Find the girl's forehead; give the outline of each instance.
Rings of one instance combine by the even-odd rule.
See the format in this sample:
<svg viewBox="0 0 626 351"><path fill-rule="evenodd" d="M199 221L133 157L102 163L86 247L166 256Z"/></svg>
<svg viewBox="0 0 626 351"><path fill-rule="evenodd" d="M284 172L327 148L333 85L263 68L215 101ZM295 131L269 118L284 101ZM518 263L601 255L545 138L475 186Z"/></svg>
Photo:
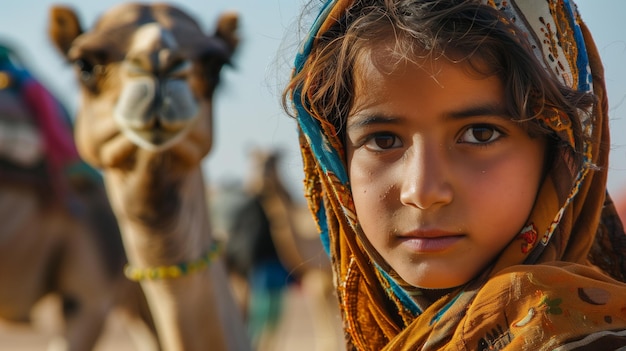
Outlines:
<svg viewBox="0 0 626 351"><path fill-rule="evenodd" d="M381 74L391 76L399 74L409 66L430 67L437 64L436 60L432 60L428 57L426 52L423 50L416 51L410 54L399 51L396 45L390 41L381 41L377 43L369 43L362 47L355 56L354 69L356 79L370 75L377 75Z"/></svg>
<svg viewBox="0 0 626 351"><path fill-rule="evenodd" d="M504 102L503 91L503 83L499 76L478 74L467 61L455 61L442 57L434 57L428 56L410 60L406 59L393 62L373 50L371 54L363 56L355 66L354 83L353 90L354 96L350 110L352 114L365 110L395 105L397 101L412 101L413 106L420 106L424 108L433 104L446 104L437 108L442 111L448 109L460 109L462 104L471 104L479 100L490 105L498 105ZM452 98L448 101L433 98L439 96L438 92ZM423 98L430 95L433 99Z"/></svg>
<svg viewBox="0 0 626 351"><path fill-rule="evenodd" d="M429 51L424 49L417 49L410 53L396 51L392 42L387 42L365 48L356 56L353 68L353 77L355 84L355 88L364 84L368 85L375 84L380 78L400 78L406 75L407 71L418 69L423 71L425 75L437 82L437 77L441 72L443 67L451 64L460 68L464 73L475 78L484 78L491 75L485 62L476 56L463 55L459 53L448 54L444 52Z"/></svg>

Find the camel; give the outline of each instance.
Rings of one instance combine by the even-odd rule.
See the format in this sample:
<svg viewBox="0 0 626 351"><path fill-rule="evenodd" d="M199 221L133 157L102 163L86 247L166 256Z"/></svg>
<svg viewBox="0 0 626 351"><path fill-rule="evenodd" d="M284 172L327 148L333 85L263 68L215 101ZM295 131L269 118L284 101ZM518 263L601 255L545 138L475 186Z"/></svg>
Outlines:
<svg viewBox="0 0 626 351"><path fill-rule="evenodd" d="M301 288L311 311L317 350L341 350L341 329L339 312L333 283L329 257L325 252L312 216L303 201L299 203L287 190L279 169L281 154L279 150L253 149L250 154L251 164L250 177L245 185L227 184L215 190L213 212L216 219L221 218L222 223L219 227L226 242L227 255L232 281L238 292L239 303L246 316L254 346L261 351L275 349L277 342L277 325L282 307L280 299L288 286L296 284ZM255 311L254 303L264 298L262 305L271 306L264 316ZM264 324L258 321L265 318Z"/></svg>
<svg viewBox="0 0 626 351"><path fill-rule="evenodd" d="M53 310L59 312L55 319L60 321L63 327L52 330L57 334L49 344L49 351L93 350L111 312L117 307L124 311L136 336L136 346L141 350L157 350L156 337L149 312L145 306L145 300L138 284L125 279L121 269L126 261L117 224L110 207L101 179L97 173L78 158L72 138L70 121L63 107L48 90L33 77L12 49L0 45L0 180L0 220L2 224L0 232L0 319L13 323L28 323L35 326L37 308L49 301L60 302Z"/></svg>
<svg viewBox="0 0 626 351"><path fill-rule="evenodd" d="M102 170L106 189L121 230L124 246L128 259L127 276L140 282L155 320L156 327L163 349L169 351L248 350L250 346L239 311L234 301L217 242L213 236L206 202L205 181L200 163L212 147L212 101L222 66L228 63L238 43L237 31L238 17L236 13L223 13L218 20L215 33L207 35L192 17L176 7L166 4L123 3L106 11L89 31L84 31L75 10L62 6L54 6L50 12L49 35L59 52L74 65L79 83L81 100L76 117L75 136L79 153L91 165Z"/></svg>

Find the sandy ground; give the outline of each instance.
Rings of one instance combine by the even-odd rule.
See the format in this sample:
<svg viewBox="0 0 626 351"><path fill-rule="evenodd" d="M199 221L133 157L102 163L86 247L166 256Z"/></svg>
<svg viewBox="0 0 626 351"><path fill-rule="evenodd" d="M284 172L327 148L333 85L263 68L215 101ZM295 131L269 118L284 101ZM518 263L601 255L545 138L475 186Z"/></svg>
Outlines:
<svg viewBox="0 0 626 351"><path fill-rule="evenodd" d="M278 329L277 341L272 351L317 351L316 346L321 342L314 336L309 307L301 292L296 288L292 288L287 295L285 314ZM43 301L34 312L34 316L39 322L34 325L22 325L10 324L0 321L0 351L45 351L52 336L51 330L54 326L55 320L52 316L54 312L49 301ZM105 332L94 351L136 351L119 318L113 315L107 324ZM335 342L339 345L341 344L341 333L338 328ZM328 321L340 329L338 317ZM336 351L343 350L339 346Z"/></svg>

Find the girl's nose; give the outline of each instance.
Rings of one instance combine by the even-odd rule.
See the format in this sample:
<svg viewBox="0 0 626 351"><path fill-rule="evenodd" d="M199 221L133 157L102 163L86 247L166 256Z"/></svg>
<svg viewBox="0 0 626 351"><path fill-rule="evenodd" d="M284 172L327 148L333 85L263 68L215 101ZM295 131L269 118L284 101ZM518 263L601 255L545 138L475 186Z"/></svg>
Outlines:
<svg viewBox="0 0 626 351"><path fill-rule="evenodd" d="M405 162L404 173L401 178L401 189L400 200L404 205L411 206L424 210L449 204L453 199L454 192L450 182L451 180L448 171L450 167L441 146L416 145L407 151L407 156L404 161Z"/></svg>

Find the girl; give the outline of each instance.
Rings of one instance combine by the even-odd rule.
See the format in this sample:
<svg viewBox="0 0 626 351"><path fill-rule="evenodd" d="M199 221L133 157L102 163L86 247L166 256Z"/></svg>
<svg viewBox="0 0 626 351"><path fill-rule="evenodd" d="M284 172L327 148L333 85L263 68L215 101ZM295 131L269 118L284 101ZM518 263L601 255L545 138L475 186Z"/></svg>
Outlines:
<svg viewBox="0 0 626 351"><path fill-rule="evenodd" d="M306 193L333 265L349 350L612 350L626 345L626 236L605 188L609 143L607 107L602 68L594 43L571 0L452 1L418 0L326 0L297 55L294 73L284 95L285 108L297 118L304 164Z"/></svg>

